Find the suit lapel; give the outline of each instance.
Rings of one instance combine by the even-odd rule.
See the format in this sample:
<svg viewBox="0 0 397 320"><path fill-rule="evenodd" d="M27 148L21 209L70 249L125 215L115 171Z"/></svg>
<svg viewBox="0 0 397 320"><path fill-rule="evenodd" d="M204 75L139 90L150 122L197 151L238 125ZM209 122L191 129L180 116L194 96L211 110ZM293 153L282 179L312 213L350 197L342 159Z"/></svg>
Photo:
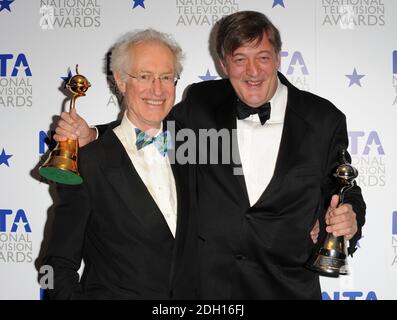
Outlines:
<svg viewBox="0 0 397 320"><path fill-rule="evenodd" d="M170 231L163 215L144 184L129 158L127 153L119 140L116 136L111 127L103 136L101 140L107 155L107 161L103 168L106 177L110 184L116 191L131 213L151 232L156 233L152 236L161 238L163 240L173 238L171 231Z"/></svg>
<svg viewBox="0 0 397 320"><path fill-rule="evenodd" d="M267 200L269 195L273 188L283 182L283 180L289 169L297 158L297 156L301 143L303 143L305 134L307 129L307 122L299 113L301 101L301 96L299 90L292 85L283 75L279 73L279 77L282 83L288 87L288 96L283 128L274 174L267 187L255 205Z"/></svg>
<svg viewBox="0 0 397 320"><path fill-rule="evenodd" d="M181 237L180 233L184 231L184 228L179 228L180 225L185 223L186 214L187 206L187 199L182 195L182 191L186 189L186 184L182 182L186 181L188 172L186 165L180 165L176 164L175 153L177 149L181 143L178 141L176 141L176 128L169 128L169 122L164 120L164 130L169 130L171 136L172 142L172 150L168 150L168 155L170 162L174 178L176 190L177 200L177 226L175 238ZM185 196L188 195L184 193Z"/></svg>
<svg viewBox="0 0 397 320"><path fill-rule="evenodd" d="M216 112L215 116L216 120L216 128L218 131L224 129L228 130L231 139L229 147L231 164L229 165L219 166L220 170L225 170L224 178L226 180L229 176L231 181L226 182L228 185L228 190L232 190L234 195L233 198L238 204L248 208L249 204L249 200L239 152L237 136L237 120L236 107L237 97L229 81L227 81L227 88L225 91L230 90L225 94L228 98L223 101L221 107L215 108ZM222 143L219 149L217 154L222 154Z"/></svg>
<svg viewBox="0 0 397 320"><path fill-rule="evenodd" d="M187 228L187 223L190 216L189 207L189 202L188 177L188 165L179 165L174 162L176 161L171 161L171 168L173 172L175 182L177 199L177 225L175 237L175 243L171 265L170 276L169 280L171 285L180 265L181 265L180 260L182 257L185 241ZM171 130L171 134L174 147L173 151L177 150L180 143L176 142L175 136L176 132ZM175 154L169 157L171 159L175 159Z"/></svg>
<svg viewBox="0 0 397 320"><path fill-rule="evenodd" d="M278 178L285 175L290 167L292 166L298 152L301 144L304 140L303 138L305 134L307 128L307 124L305 120L296 112L294 106L293 108L292 102L288 102L285 116L284 121L284 125L280 145L276 163L275 171L274 175ZM288 98L288 101L293 101L292 99Z"/></svg>

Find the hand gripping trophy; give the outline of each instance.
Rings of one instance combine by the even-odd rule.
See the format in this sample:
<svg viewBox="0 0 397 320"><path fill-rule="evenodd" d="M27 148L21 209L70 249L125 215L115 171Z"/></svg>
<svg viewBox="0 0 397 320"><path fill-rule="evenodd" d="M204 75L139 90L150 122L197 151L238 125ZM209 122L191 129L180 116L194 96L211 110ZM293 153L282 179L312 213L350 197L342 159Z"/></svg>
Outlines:
<svg viewBox="0 0 397 320"><path fill-rule="evenodd" d="M326 276L335 277L348 274L348 266L346 261L347 255L347 245L344 236L335 237L332 233L328 233L324 243L320 249L309 261L308 268L317 271L321 274ZM358 175L358 171L346 161L345 154L345 149L343 149L341 153L342 164L338 166L334 175L342 187L339 192L339 205L343 204L345 193L355 185L355 180Z"/></svg>
<svg viewBox="0 0 397 320"><path fill-rule="evenodd" d="M68 139L65 141L59 142L53 151L51 151L48 158L45 162L39 169L39 174L46 179L60 183L72 185L81 184L83 180L78 171L78 140ZM79 97L85 96L85 93L91 85L85 77L78 72L78 65L76 65L76 75L69 79L66 87L73 95L70 102L69 113L75 106L75 100Z"/></svg>

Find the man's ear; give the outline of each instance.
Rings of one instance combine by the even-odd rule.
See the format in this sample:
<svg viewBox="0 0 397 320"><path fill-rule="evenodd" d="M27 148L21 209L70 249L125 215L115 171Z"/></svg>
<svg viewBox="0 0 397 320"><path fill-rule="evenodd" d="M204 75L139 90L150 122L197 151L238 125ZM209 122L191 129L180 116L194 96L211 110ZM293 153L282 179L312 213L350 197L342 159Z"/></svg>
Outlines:
<svg viewBox="0 0 397 320"><path fill-rule="evenodd" d="M226 62L224 60L220 59L219 60L219 64L221 68L223 73L227 76L229 76L225 63L226 65Z"/></svg>
<svg viewBox="0 0 397 320"><path fill-rule="evenodd" d="M113 75L116 82L116 84L119 90L122 94L124 94L126 90L126 84L118 72L114 72Z"/></svg>
<svg viewBox="0 0 397 320"><path fill-rule="evenodd" d="M281 50L277 55L276 59L278 60L276 60L277 66L277 70L279 70L281 65Z"/></svg>

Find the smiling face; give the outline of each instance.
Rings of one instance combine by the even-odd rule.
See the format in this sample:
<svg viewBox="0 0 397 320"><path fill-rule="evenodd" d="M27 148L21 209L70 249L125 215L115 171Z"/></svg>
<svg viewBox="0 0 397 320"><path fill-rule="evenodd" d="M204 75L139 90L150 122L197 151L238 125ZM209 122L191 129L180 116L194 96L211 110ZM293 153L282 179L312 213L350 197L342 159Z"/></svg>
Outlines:
<svg viewBox="0 0 397 320"><path fill-rule="evenodd" d="M123 94L125 98L127 109L127 117L135 126L144 131L151 129L160 128L161 122L167 115L173 106L175 99L175 85L172 83L162 83L157 77L167 75L175 75L175 57L171 50L165 44L155 41L145 41L135 45L130 48L130 52L131 66L130 70L126 70L127 73L135 77L141 75L154 75L155 79L151 82L147 83L128 76L126 82L122 81L123 76L117 73L114 74L118 88Z"/></svg>
<svg viewBox="0 0 397 320"><path fill-rule="evenodd" d="M267 37L265 32L260 42L255 41L247 43L237 48L233 53L226 55L225 60L220 62L224 72L228 77L239 99L252 107L258 107L267 102L272 98L277 88L277 71L280 65L280 57Z"/></svg>

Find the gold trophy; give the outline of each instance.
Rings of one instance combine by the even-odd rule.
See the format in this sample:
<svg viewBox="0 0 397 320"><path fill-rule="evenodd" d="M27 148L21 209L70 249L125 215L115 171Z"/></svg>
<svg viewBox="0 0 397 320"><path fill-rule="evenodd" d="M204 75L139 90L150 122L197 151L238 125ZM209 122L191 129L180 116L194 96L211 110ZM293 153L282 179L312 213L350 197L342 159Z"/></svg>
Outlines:
<svg viewBox="0 0 397 320"><path fill-rule="evenodd" d="M51 151L48 158L45 162L39 169L39 174L46 179L60 183L71 185L81 184L83 180L78 171L78 140L68 139L65 141L59 142L53 151ZM82 75L79 74L78 69L78 65L76 65L76 74L67 82L66 87L73 95L70 102L69 113L75 106L75 100L79 97L85 96L85 93L91 85L87 79Z"/></svg>
<svg viewBox="0 0 397 320"><path fill-rule="evenodd" d="M346 261L347 255L347 245L344 236L335 237L332 233L328 233L324 243L320 249L309 261L308 268L317 271L321 274L326 276L335 277L348 274L348 266ZM344 194L355 185L354 179L358 176L358 171L346 161L345 154L345 150L343 149L341 154L342 164L338 166L334 175L342 187L339 193L339 201L338 206L344 203Z"/></svg>

